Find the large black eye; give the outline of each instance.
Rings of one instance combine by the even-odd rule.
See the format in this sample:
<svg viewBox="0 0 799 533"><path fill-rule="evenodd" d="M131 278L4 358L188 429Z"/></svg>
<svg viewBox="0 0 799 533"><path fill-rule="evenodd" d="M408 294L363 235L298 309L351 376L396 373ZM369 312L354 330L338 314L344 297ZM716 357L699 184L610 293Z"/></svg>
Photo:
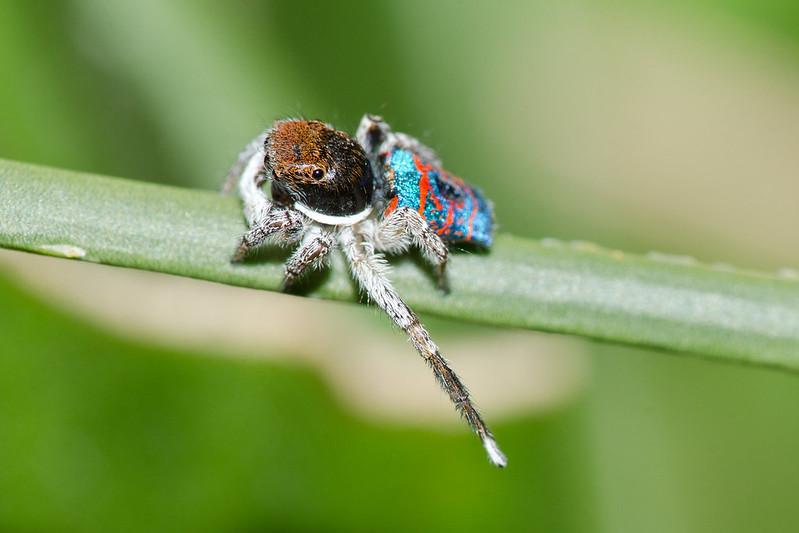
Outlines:
<svg viewBox="0 0 799 533"><path fill-rule="evenodd" d="M314 170L313 169L312 176L314 179L321 180L324 176L325 174L323 170L318 168Z"/></svg>

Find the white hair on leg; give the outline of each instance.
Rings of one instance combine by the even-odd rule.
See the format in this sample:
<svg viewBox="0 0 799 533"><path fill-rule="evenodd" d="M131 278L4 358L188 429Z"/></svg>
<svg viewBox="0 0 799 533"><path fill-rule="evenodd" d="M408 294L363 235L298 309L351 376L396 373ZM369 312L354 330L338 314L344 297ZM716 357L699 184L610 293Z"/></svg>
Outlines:
<svg viewBox="0 0 799 533"><path fill-rule="evenodd" d="M481 439L492 463L500 467L506 466L507 462L477 409L472 403L468 391L455 372L451 369L415 313L408 307L395 290L386 275L389 266L381 256L375 253L371 243L349 225L338 228L339 241L350 266L352 273L367 296L386 312L393 322L409 335L417 351L427 362L432 369L437 380L462 415Z"/></svg>

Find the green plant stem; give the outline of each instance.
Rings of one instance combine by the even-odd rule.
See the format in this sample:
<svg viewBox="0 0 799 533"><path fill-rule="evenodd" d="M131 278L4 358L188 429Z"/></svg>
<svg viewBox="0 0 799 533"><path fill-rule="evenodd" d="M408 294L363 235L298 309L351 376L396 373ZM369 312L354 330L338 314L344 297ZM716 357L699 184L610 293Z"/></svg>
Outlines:
<svg viewBox="0 0 799 533"><path fill-rule="evenodd" d="M407 257L393 261L392 277L400 293L415 310L485 324L565 333L632 345L654 347L724 360L799 370L799 281L714 267L688 261L610 251L589 244L534 241L500 234L489 253L454 253L449 268L451 295L439 296L429 272ZM0 246L112 265L155 271L257 289L280 290L283 255L264 257L233 266L229 260L245 227L238 199L207 192L66 171L0 160ZM348 302L359 298L340 257L325 276L309 287L305 295Z"/></svg>

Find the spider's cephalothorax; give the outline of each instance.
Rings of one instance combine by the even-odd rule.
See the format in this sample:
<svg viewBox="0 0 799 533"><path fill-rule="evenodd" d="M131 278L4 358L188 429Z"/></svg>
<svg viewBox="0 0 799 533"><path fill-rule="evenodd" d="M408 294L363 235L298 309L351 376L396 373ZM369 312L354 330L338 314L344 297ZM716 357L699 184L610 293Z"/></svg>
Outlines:
<svg viewBox="0 0 799 533"><path fill-rule="evenodd" d="M272 199L284 206L293 206L314 220L324 223L337 224L365 219L371 210L374 180L363 148L347 134L333 129L318 121L304 121L291 120L277 122L270 131L265 140L265 166L271 170L272 186Z"/></svg>
<svg viewBox="0 0 799 533"><path fill-rule="evenodd" d="M388 266L380 252L402 253L413 244L435 265L440 292L447 292L445 268L449 253L445 242L467 242L482 246L491 245L493 218L491 205L476 188L443 170L435 153L412 137L392 131L380 117L366 115L363 119L355 138L318 121L290 120L279 121L248 145L230 171L225 190L231 190L237 180L249 229L243 236L233 260L241 261L250 249L265 243L297 246L284 266L284 290L288 290L306 268L323 266L331 249L340 248L359 287L409 336L420 355L427 361L439 383L482 441L492 463L505 467L506 460L458 377L445 360L414 312L404 303L387 278ZM267 182L269 194L263 191Z"/></svg>

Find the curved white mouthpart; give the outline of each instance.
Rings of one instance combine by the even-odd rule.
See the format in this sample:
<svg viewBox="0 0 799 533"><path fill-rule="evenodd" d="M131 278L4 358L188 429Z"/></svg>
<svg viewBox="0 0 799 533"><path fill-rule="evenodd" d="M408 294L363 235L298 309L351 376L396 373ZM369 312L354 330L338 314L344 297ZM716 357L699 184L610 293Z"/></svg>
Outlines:
<svg viewBox="0 0 799 533"><path fill-rule="evenodd" d="M482 437L483 444L489 456L490 461L496 466L501 467L507 467L507 458L502 452L493 438L489 436Z"/></svg>
<svg viewBox="0 0 799 533"><path fill-rule="evenodd" d="M372 211L372 207L370 205L362 211L353 215L341 216L332 216L319 213L298 202L295 202L294 207L301 212L313 220L328 225L352 225L366 219Z"/></svg>

